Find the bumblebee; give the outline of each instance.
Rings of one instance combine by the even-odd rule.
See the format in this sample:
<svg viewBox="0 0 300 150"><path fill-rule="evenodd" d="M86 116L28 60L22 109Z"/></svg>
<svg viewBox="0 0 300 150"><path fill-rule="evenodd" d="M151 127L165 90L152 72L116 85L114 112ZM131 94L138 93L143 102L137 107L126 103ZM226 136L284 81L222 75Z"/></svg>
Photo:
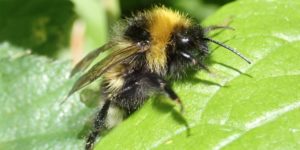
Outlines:
<svg viewBox="0 0 300 150"><path fill-rule="evenodd" d="M104 78L101 84L101 92L104 103L96 116L92 129L87 138L85 149L88 150L92 149L98 135L105 129L113 127L118 122L131 114L141 107L152 94L159 93L166 94L169 98L180 106L183 111L183 105L180 99L170 86L170 83L175 80L181 79L188 69L197 70L203 69L207 70L204 60L209 54L208 41L217 44L231 51L249 63L250 61L234 49L223 44L206 36L209 31L222 28L230 28L226 26L211 26L204 28L185 15L162 6L160 7L155 7L148 11L140 12L130 18L125 19L119 26L122 26L114 37L106 44L90 53L79 62L74 68L71 73L71 76L78 72L86 70L97 56L105 51L109 52L108 56L97 63L93 66L76 81L68 96L88 85L100 77Z"/></svg>

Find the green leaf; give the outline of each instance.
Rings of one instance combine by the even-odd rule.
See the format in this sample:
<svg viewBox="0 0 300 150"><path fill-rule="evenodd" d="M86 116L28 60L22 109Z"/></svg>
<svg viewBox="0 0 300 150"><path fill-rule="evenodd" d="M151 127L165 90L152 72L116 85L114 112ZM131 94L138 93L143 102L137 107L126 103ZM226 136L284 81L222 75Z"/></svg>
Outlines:
<svg viewBox="0 0 300 150"><path fill-rule="evenodd" d="M0 113L0 149L10 150L17 149L27 150L38 149L83 149L84 139L80 134L84 127L85 122L92 113L90 108L85 107L82 103L78 101L78 97L71 97L68 102L60 105L64 97L74 82L68 79L68 75L70 70L70 65L64 61L52 61L43 57L39 57L32 55L28 52L15 47L11 47L8 43L0 44L0 102L1 106Z"/></svg>
<svg viewBox="0 0 300 150"><path fill-rule="evenodd" d="M49 56L54 56L58 50L67 46L69 42L70 29L75 18L75 14L73 10L73 4L68 0L28 0L24 1L16 0L0 0L0 42L7 41L16 45L32 49L34 53L45 54Z"/></svg>
<svg viewBox="0 0 300 150"><path fill-rule="evenodd" d="M232 17L231 25L236 31L223 31L219 34L212 34L214 39L221 41L227 41L226 44L236 48L253 61L250 66L231 52L219 47L213 53L210 67L213 73L198 72L197 77L204 82L193 82L177 83L173 86L185 104L186 111L183 115L186 122L166 103L167 99L162 102L157 99L153 99L140 110L114 129L99 142L96 149L215 149L300 149L300 143L300 97L300 68L300 50L300 2L292 0L240 0L225 6L203 23L206 26L220 24ZM211 43L212 49L216 48Z"/></svg>

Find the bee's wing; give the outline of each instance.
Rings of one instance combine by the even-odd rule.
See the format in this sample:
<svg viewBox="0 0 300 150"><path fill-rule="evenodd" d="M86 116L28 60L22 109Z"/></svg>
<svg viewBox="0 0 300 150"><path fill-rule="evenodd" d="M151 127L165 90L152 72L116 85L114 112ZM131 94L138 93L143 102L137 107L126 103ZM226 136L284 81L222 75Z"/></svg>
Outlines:
<svg viewBox="0 0 300 150"><path fill-rule="evenodd" d="M118 49L114 51L104 59L102 60L96 64L88 71L78 79L70 91L67 97L68 97L78 90L86 86L101 76L102 74L115 65L118 64L127 58L139 52L140 50L137 46L133 45L128 45L124 47L124 45Z"/></svg>
<svg viewBox="0 0 300 150"><path fill-rule="evenodd" d="M115 43L111 42L108 43L100 47L86 55L80 62L76 64L76 66L72 69L70 77L71 75L71 77L75 74L80 71L84 71L93 61L100 53L110 49L115 45L116 45Z"/></svg>

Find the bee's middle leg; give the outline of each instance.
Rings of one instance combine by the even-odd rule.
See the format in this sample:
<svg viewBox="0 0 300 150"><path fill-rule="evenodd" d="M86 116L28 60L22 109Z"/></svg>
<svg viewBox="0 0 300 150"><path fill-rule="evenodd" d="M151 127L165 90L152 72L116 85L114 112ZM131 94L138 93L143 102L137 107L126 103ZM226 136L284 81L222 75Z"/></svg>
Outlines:
<svg viewBox="0 0 300 150"><path fill-rule="evenodd" d="M119 93L120 94L116 97L116 101L120 107L126 109L129 115L130 114L140 107L144 102L144 101L148 99L152 92L153 93L164 93L172 100L179 104L181 108L181 111L183 111L183 106L180 99L173 89L168 85L166 81L159 76L155 74L149 73L145 73L147 74L142 74L138 76L131 76L127 78L127 82Z"/></svg>

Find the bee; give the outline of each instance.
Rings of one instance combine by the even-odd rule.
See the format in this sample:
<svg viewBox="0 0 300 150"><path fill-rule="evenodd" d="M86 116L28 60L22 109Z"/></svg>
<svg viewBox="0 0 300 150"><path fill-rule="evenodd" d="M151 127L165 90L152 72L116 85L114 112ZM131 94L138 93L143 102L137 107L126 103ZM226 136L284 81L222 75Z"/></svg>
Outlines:
<svg viewBox="0 0 300 150"><path fill-rule="evenodd" d="M69 96L101 77L103 78L101 85L101 92L104 103L95 118L92 129L87 137L85 148L87 150L91 150L97 138L102 131L108 128L111 128L119 122L113 120L121 120L130 115L143 105L152 94L162 93L166 95L173 101L180 106L181 111L184 109L181 100L171 87L170 84L175 80L181 79L188 69L197 70L203 69L208 70L203 61L209 56L208 42L212 42L229 50L243 59L250 64L250 61L236 50L210 38L206 35L209 31L217 29L230 28L226 26L211 26L204 28L185 15L178 12L162 6L156 6L150 10L137 13L130 18L124 19L120 26L122 26L118 32L108 43L97 49L91 52L80 61L71 72L71 76L79 72L86 70L97 56L105 51L109 52L108 56L98 62L82 75L75 83L68 95Z"/></svg>

